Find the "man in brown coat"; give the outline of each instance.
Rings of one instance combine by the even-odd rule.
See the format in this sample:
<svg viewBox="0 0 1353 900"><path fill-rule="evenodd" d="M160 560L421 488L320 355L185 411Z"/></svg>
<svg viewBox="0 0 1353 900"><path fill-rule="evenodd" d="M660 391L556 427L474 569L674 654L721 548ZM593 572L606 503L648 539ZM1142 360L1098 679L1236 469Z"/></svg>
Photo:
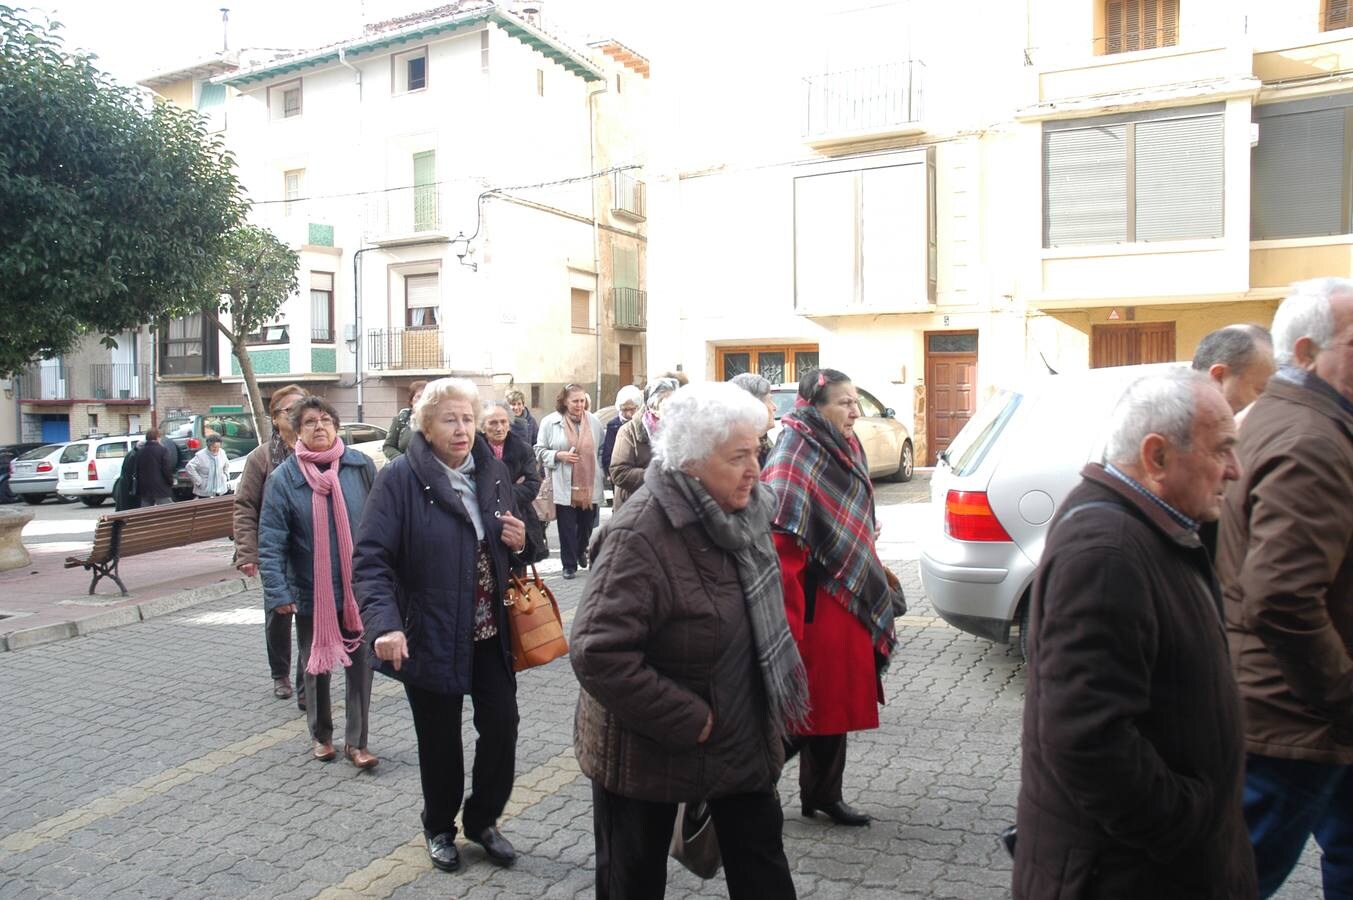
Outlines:
<svg viewBox="0 0 1353 900"><path fill-rule="evenodd" d="M1353 281L1322 279L1296 284L1274 318L1275 352L1281 369L1249 412L1238 450L1245 476L1227 492L1218 551L1218 570L1223 583L1231 657L1244 704L1246 748L1245 812L1255 851L1261 895L1268 896L1280 887L1313 834L1324 852L1322 870L1325 897L1353 897L1353 611Z"/></svg>
<svg viewBox="0 0 1353 900"><path fill-rule="evenodd" d="M1242 815L1243 745L1239 699L1228 659L1216 578L1197 534L1198 523L1218 518L1225 483L1238 477L1233 416L1221 394L1201 374L1183 369L1134 381L1115 408L1103 465L1089 464L1053 524L1033 590L1013 884L1015 898L1209 898L1243 900L1256 896L1253 860Z"/></svg>

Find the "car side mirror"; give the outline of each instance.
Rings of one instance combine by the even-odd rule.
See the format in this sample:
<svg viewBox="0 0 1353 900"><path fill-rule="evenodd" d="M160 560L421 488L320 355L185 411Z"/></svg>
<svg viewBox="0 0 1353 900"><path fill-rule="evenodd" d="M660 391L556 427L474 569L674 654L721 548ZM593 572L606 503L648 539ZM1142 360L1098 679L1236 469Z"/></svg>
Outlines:
<svg viewBox="0 0 1353 900"><path fill-rule="evenodd" d="M885 408L882 413L882 417L887 419L891 419L895 418L895 410L891 408Z"/></svg>

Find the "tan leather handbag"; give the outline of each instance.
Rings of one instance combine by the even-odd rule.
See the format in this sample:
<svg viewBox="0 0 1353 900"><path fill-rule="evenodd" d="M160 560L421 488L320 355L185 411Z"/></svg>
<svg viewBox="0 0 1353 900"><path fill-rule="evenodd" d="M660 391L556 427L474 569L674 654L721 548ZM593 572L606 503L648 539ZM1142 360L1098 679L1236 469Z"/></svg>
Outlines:
<svg viewBox="0 0 1353 900"><path fill-rule="evenodd" d="M561 615L555 598L532 564L529 579L511 573L508 587L504 595L504 603L508 608L514 672L546 664L566 654L569 648L563 632Z"/></svg>

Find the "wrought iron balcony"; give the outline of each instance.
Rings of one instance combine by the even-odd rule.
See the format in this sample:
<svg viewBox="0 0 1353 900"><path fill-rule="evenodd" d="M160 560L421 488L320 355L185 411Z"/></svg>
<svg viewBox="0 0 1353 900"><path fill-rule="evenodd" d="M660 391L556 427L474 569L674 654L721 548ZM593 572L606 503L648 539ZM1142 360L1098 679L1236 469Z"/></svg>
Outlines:
<svg viewBox="0 0 1353 900"><path fill-rule="evenodd" d="M908 60L805 77L804 136L809 143L828 142L856 136L864 138L917 130L922 117L924 63L918 60Z"/></svg>
<svg viewBox="0 0 1353 900"><path fill-rule="evenodd" d="M65 365L58 367L40 366L32 368L15 376L18 397L24 400L70 400L72 396L71 372Z"/></svg>
<svg viewBox="0 0 1353 900"><path fill-rule="evenodd" d="M644 181L632 177L625 172L617 172L613 174L612 212L635 221L643 221L646 217L646 186Z"/></svg>
<svg viewBox="0 0 1353 900"><path fill-rule="evenodd" d="M612 294L614 317L614 328L627 329L646 330L646 290L630 287L612 287Z"/></svg>
<svg viewBox="0 0 1353 900"><path fill-rule="evenodd" d="M371 198L367 205L365 228L367 239L376 244L393 244L443 240L448 236L443 214L445 205L438 185L433 184L399 188L383 192Z"/></svg>
<svg viewBox="0 0 1353 900"><path fill-rule="evenodd" d="M367 335L367 349L366 368L373 370L450 370L449 361L445 353L446 340L444 334L438 326L368 330Z"/></svg>
<svg viewBox="0 0 1353 900"><path fill-rule="evenodd" d="M144 364L119 363L115 364L95 364L90 367L92 400L144 400L149 398L150 380L149 366Z"/></svg>

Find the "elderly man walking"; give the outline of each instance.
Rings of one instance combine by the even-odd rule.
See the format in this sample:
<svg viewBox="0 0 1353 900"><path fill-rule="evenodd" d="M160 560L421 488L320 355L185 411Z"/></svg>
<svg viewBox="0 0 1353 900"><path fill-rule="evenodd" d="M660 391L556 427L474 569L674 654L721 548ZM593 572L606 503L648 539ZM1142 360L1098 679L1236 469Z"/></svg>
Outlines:
<svg viewBox="0 0 1353 900"><path fill-rule="evenodd" d="M1260 326L1249 324L1238 324L1223 327L1206 335L1199 343L1192 361L1192 368L1212 379L1225 398L1233 413L1238 414L1262 394L1276 367L1271 334Z"/></svg>
<svg viewBox="0 0 1353 900"><path fill-rule="evenodd" d="M1276 358L1282 367L1250 411L1238 451L1246 475L1227 492L1218 550L1232 660L1244 705L1246 748L1245 814L1254 846L1261 894L1267 897L1279 888L1313 834L1323 851L1322 869L1325 898L1353 898L1353 617L1353 280L1322 279L1299 283L1278 310L1273 324Z"/></svg>
<svg viewBox="0 0 1353 900"><path fill-rule="evenodd" d="M1108 463L1087 465L1053 524L1033 590L1013 884L1015 898L1253 898L1256 894L1254 867L1242 813L1243 748L1240 703L1226 648L1217 581L1197 534L1199 522L1218 518L1224 485L1238 477L1233 413L1203 375L1182 369L1134 381L1115 408L1105 455Z"/></svg>

